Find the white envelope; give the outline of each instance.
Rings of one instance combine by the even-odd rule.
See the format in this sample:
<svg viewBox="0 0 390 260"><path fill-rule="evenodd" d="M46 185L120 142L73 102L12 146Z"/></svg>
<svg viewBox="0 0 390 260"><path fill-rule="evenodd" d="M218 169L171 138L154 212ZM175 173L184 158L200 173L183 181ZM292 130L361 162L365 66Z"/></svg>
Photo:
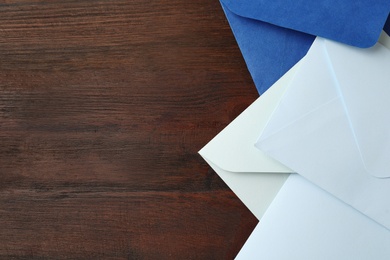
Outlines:
<svg viewBox="0 0 390 260"><path fill-rule="evenodd" d="M329 194L306 180L298 174L291 174L251 235L237 256L236 260L266 259L271 260L300 260L305 259L326 260L330 259L377 260L390 260L390 231Z"/></svg>
<svg viewBox="0 0 390 260"><path fill-rule="evenodd" d="M300 63L298 63L277 82L213 139L204 147L199 152L201 155L259 220L287 178L291 170L282 165L255 148L254 143L256 142L258 135L265 126L271 114L278 104L287 86L291 80Z"/></svg>
<svg viewBox="0 0 390 260"><path fill-rule="evenodd" d="M258 148L314 183L379 223L390 229L390 98L390 45L389 37L383 33L380 42L370 49L359 49L319 38L316 39L274 113L256 144Z"/></svg>

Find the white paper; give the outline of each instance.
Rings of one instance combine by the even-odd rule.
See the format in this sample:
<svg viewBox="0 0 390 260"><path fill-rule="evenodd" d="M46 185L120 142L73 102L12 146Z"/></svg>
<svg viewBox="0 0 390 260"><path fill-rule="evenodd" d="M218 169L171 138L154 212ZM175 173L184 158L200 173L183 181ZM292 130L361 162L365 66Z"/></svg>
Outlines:
<svg viewBox="0 0 390 260"><path fill-rule="evenodd" d="M272 157L381 224L390 229L390 179L386 178L390 173L390 119L387 115L390 110L390 50L379 43L371 49L360 49L317 38L294 78L256 145Z"/></svg>
<svg viewBox="0 0 390 260"><path fill-rule="evenodd" d="M266 155L262 152L255 148L254 144L259 134L265 126L269 119L273 111L277 106L287 86L293 77L301 62L299 62L266 92L260 97L239 116L203 148L199 152L201 155L243 202L259 220L287 178L291 170Z"/></svg>
<svg viewBox="0 0 390 260"><path fill-rule="evenodd" d="M390 259L390 231L360 213L316 186L307 181L303 177L292 173L254 231L237 256L237 260L265 259L270 260L301 260L305 259L326 260L332 259L353 260L385 260Z"/></svg>

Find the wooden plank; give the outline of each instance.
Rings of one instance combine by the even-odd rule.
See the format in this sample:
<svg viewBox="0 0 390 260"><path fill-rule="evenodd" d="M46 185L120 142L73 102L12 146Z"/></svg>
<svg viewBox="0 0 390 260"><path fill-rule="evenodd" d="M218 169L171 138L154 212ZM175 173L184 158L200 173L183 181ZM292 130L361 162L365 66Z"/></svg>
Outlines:
<svg viewBox="0 0 390 260"><path fill-rule="evenodd" d="M253 101L257 94L218 1L123 1L58 1L25 0L0 2L0 258L55 259L232 259L258 222L199 156L196 152Z"/></svg>

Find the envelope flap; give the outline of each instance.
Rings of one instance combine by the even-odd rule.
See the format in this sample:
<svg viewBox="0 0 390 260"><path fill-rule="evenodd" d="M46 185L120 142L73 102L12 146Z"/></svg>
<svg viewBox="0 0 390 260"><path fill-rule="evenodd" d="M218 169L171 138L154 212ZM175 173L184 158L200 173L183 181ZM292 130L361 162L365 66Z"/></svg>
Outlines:
<svg viewBox="0 0 390 260"><path fill-rule="evenodd" d="M259 134L265 126L270 116L275 108L278 104L280 99L300 64L298 63L259 98L203 148L199 152L205 159L210 161L223 170L231 172L266 172L291 173L292 171L275 160L269 157L255 147L254 145Z"/></svg>
<svg viewBox="0 0 390 260"><path fill-rule="evenodd" d="M289 0L221 0L230 10L238 15L245 17L263 21L276 25L287 28L330 39L351 45L364 48L373 46L377 41L383 28L390 11L390 1L386 0L348 0L344 1L336 0L319 0L315 1L305 0L287 1Z"/></svg>
<svg viewBox="0 0 390 260"><path fill-rule="evenodd" d="M363 162L367 172L373 176L383 178L390 177L390 118L389 114L390 108L390 50L379 43L369 49L365 50L354 48L346 48L338 43L327 41L325 43L327 51L345 106L354 136Z"/></svg>
<svg viewBox="0 0 390 260"><path fill-rule="evenodd" d="M333 87L335 83L327 57L326 50L321 44L317 44L311 47L312 51L308 53L302 61L302 65L290 83L281 101L278 106L274 111L271 119L260 136L259 142L268 138L292 124L312 111L316 110L319 107L330 102L339 96L338 91ZM316 42L323 42L324 39L317 38ZM318 70L318 67L326 68L326 71ZM327 87L319 87L320 84ZM318 66L312 66L312 64L316 64ZM305 73L300 73L300 71L305 71ZM300 83L305 82L305 84Z"/></svg>
<svg viewBox="0 0 390 260"><path fill-rule="evenodd" d="M325 66L316 59L307 59L307 57L323 57L323 48L326 53L330 54L329 44L334 44L343 47L344 51L336 54L345 60L344 66L362 65L366 63L349 57L350 49L356 48L336 43L327 42L317 38L304 61L301 68L297 73L306 73L306 79L290 85L289 89L299 90L298 85L307 85L307 88L336 88L340 93L337 98L319 103L317 108L297 119L295 123L286 126L264 140L260 138L257 146L267 153L310 181L384 226L390 230L390 200L384 198L390 197L390 178L378 178L368 173L364 166L357 142L352 130L352 126L339 84L330 85L317 79L317 75L312 75L306 68L315 67L321 72L333 75L335 83L340 82L334 72L334 57L328 59L328 66ZM370 52L379 59L390 60L387 56L376 56L377 48L360 50L360 52ZM301 91L300 103L313 98L305 92ZM343 67L343 72L354 78L359 73L365 73L363 70L352 74ZM283 100L288 101L287 90ZM384 49L383 45L378 44L379 48ZM387 64L385 70L390 68ZM372 84L365 86L371 88ZM384 169L388 171L389 167Z"/></svg>

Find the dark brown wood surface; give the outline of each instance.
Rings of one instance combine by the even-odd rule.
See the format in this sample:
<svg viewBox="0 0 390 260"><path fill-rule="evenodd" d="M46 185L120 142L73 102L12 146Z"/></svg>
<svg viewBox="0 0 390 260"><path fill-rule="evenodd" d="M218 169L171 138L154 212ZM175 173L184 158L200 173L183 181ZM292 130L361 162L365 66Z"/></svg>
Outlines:
<svg viewBox="0 0 390 260"><path fill-rule="evenodd" d="M255 218L201 158L196 152L257 98L257 94L218 0L97 1L85 0L2 0L0 4L0 259L233 259L257 223Z"/></svg>

